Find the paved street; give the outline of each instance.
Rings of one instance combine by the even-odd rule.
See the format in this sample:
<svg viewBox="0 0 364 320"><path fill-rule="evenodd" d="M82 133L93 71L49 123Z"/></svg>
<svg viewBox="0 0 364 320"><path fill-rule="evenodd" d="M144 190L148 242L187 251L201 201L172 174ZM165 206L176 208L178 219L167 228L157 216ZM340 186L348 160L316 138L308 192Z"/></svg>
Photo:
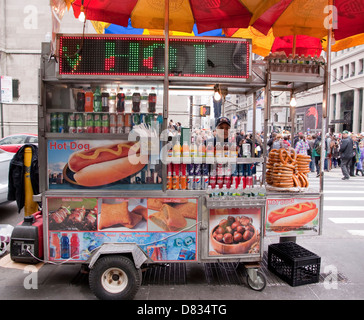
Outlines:
<svg viewBox="0 0 364 320"><path fill-rule="evenodd" d="M319 283L294 287L290 286L269 272L266 268L266 253L261 269L267 278L267 287L261 292L254 291L246 285L244 277L244 270L232 270L235 265L221 264L207 266L203 264L182 264L183 267L174 265L169 268L161 268L151 274L143 273L143 284L137 293L136 300L236 300L252 299L263 300L288 299L328 300L364 299L364 249L364 177L354 177L347 181L341 181L341 172L339 168L325 174L325 195L323 221L323 235L315 237L297 237L297 243L321 257L321 275ZM96 299L88 287L87 276L79 274L79 265L38 265L39 269L37 275L38 289L25 289L24 285L27 281L28 271L24 271L24 265L19 269L10 262L8 254L0 259L0 299L54 299L77 300ZM14 224L24 216L16 214L16 205L12 203L0 207L1 216L0 223L7 223ZM266 252L269 244L279 242L279 238L264 238L264 251ZM319 179L313 174L309 179L312 187L318 186ZM212 271L218 275L212 276L207 273ZM337 279L334 283L330 279Z"/></svg>

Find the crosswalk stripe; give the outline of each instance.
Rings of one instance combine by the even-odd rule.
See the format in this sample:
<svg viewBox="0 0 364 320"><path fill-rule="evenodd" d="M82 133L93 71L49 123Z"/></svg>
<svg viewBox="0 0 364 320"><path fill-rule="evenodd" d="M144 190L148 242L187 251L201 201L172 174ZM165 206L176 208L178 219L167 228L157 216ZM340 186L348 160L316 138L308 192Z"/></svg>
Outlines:
<svg viewBox="0 0 364 320"><path fill-rule="evenodd" d="M324 200L335 201L360 201L358 200L364 201L364 197L326 197L325 195ZM364 211L364 208L363 209Z"/></svg>
<svg viewBox="0 0 364 320"><path fill-rule="evenodd" d="M358 236L364 236L364 230L347 230L351 235Z"/></svg>
<svg viewBox="0 0 364 320"><path fill-rule="evenodd" d="M364 223L364 218L329 218L329 220L335 223L340 224L360 224Z"/></svg>
<svg viewBox="0 0 364 320"><path fill-rule="evenodd" d="M359 211L364 212L364 207L362 206L328 206L324 205L324 211L341 211L345 212L352 211Z"/></svg>

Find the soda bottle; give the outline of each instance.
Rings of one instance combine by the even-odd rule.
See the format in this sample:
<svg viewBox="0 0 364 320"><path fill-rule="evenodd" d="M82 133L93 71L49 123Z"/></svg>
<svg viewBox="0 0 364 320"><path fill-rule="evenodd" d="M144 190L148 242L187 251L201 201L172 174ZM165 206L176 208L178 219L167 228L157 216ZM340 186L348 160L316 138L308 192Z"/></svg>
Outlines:
<svg viewBox="0 0 364 320"><path fill-rule="evenodd" d="M131 88L128 88L125 95L125 102L124 107L125 105L125 112L127 113L131 113L132 111L132 93L130 89Z"/></svg>
<svg viewBox="0 0 364 320"><path fill-rule="evenodd" d="M54 233L53 232L51 239L51 243L55 248L54 258L56 259L60 259L61 255L60 242L60 238L59 240L58 234Z"/></svg>
<svg viewBox="0 0 364 320"><path fill-rule="evenodd" d="M109 110L108 102L109 96L109 94L105 88L102 92L102 112L108 112Z"/></svg>
<svg viewBox="0 0 364 320"><path fill-rule="evenodd" d="M119 91L117 95L117 112L124 112L125 110L125 95L123 91L123 88L119 88Z"/></svg>
<svg viewBox="0 0 364 320"><path fill-rule="evenodd" d="M75 233L73 233L71 239L71 258L74 259L78 259L79 257L79 251L80 241L78 235Z"/></svg>
<svg viewBox="0 0 364 320"><path fill-rule="evenodd" d="M102 101L101 92L99 87L97 87L94 93L93 98L93 111L96 112L101 112L102 110Z"/></svg>
<svg viewBox="0 0 364 320"><path fill-rule="evenodd" d="M116 111L116 90L114 89L113 88L110 92L108 99L108 108L110 113L115 113Z"/></svg>
<svg viewBox="0 0 364 320"><path fill-rule="evenodd" d="M92 112L93 110L93 92L91 91L91 87L88 87L85 93L85 112Z"/></svg>
<svg viewBox="0 0 364 320"><path fill-rule="evenodd" d="M67 235L68 234L63 233L61 239L61 258L64 259L69 259L70 257L70 252L69 239Z"/></svg>
<svg viewBox="0 0 364 320"><path fill-rule="evenodd" d="M85 93L82 87L80 87L77 93L76 104L76 110L79 112L84 112L85 110Z"/></svg>
<svg viewBox="0 0 364 320"><path fill-rule="evenodd" d="M155 89L156 88L152 87L148 97L148 112L151 113L155 113L156 111L156 94Z"/></svg>
<svg viewBox="0 0 364 320"><path fill-rule="evenodd" d="M148 94L146 89L143 89L141 96L140 105L140 112L143 113L147 113L148 111Z"/></svg>
<svg viewBox="0 0 364 320"><path fill-rule="evenodd" d="M138 87L135 87L135 91L132 96L132 111L135 112L140 112L140 108L141 96L139 92L138 93L139 89Z"/></svg>

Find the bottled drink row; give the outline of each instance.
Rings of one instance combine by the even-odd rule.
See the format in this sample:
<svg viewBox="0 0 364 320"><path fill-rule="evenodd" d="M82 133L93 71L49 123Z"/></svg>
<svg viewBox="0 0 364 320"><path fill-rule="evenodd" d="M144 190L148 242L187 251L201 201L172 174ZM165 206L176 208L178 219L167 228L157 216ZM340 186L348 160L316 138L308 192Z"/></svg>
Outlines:
<svg viewBox="0 0 364 320"><path fill-rule="evenodd" d="M301 56L297 55L293 56L293 54L289 54L288 57L284 51L278 52L271 53L263 59L269 62L272 71L287 72L299 73L318 74L320 73L320 67L325 65L325 61L323 57L315 55L315 57L301 55Z"/></svg>
<svg viewBox="0 0 364 320"><path fill-rule="evenodd" d="M178 139L175 143L171 142L168 143L168 158L174 158L178 163L178 158L210 158L236 158L238 154L237 152L238 148L235 140L230 142L216 142L215 147L213 140L199 143L194 141L193 137L190 144L186 141L181 145ZM247 143L242 145L243 157L251 157L251 145Z"/></svg>
<svg viewBox="0 0 364 320"><path fill-rule="evenodd" d="M161 114L149 113L145 114L139 113L108 113L106 112L102 113L90 112L84 113L80 112L68 113L62 113L59 112L50 114L50 132L55 133L109 133L118 134L129 133L135 125L143 124L151 125L152 121L157 121L161 129L162 128L163 118Z"/></svg>
<svg viewBox="0 0 364 320"><path fill-rule="evenodd" d="M85 91L83 87L77 89L76 100L76 112L108 112L113 113L117 112L122 113L124 112L129 113L156 113L156 105L157 97L155 88L153 86L149 92L144 88L141 93L137 86L133 92L129 87L125 92L123 88L107 90L98 88L93 92L89 86Z"/></svg>
<svg viewBox="0 0 364 320"><path fill-rule="evenodd" d="M242 189L249 188L253 186L255 178L253 174L253 164L211 164L203 163L199 164L195 163L189 164L169 163L167 166L167 190L207 190L209 186L213 189L221 189L225 185L227 189L242 187Z"/></svg>

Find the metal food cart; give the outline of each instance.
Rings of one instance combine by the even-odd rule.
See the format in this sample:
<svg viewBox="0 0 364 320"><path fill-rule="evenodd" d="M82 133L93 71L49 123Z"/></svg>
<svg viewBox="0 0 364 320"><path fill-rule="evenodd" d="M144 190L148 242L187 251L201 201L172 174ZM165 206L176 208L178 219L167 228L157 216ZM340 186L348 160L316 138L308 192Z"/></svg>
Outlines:
<svg viewBox="0 0 364 320"><path fill-rule="evenodd" d="M262 88L266 89L265 128L267 133L271 90L301 90L323 82L321 74L311 77L297 74L297 79L287 79L292 75L272 72L265 61L252 61L250 40L219 38L171 38L132 36L58 35L56 59L49 59L49 44L42 44L42 54L39 78L39 126L40 200L43 205L44 243L44 260L62 263L78 263L90 270L90 287L97 297L104 299L129 299L134 297L141 283L141 269L154 264L229 261L243 263L247 269L247 283L253 290L263 290L266 284L265 276L258 269L263 256L263 240L266 224L266 208L269 198L290 199L298 193L251 193L247 196L220 198L208 197L206 190L179 188L167 190L168 169L170 164L187 165L193 163L210 164L219 163L219 159L169 159L166 151L167 139L158 134L167 127L168 111L168 93L171 88L181 90L214 90L215 84L237 94L254 94L254 113L253 131L255 124L255 93ZM83 88L111 87L136 88L154 87L159 93L163 92L163 124L153 112L146 121L149 130L133 131L133 121L137 128L141 117L147 117L142 112L112 111L121 119L111 120L109 111L93 112L77 108L77 93ZM266 140L262 158L228 158L220 161L244 167L259 162L263 164L263 179L259 183L264 184L267 154ZM132 150L131 156L144 165L135 164L130 161L121 168L115 154L120 158L123 149ZM93 129L87 133L86 118L96 115L101 118L106 115L105 123L93 121ZM298 198L317 196L321 204L321 193L307 194L300 192ZM230 233L229 240L218 239L217 234L222 238L224 233ZM102 126L122 128L111 132ZM236 238L232 238L238 227L242 228ZM102 153L110 155L96 160ZM302 81L302 86L291 86ZM187 175L179 171L176 175ZM120 171L128 172L120 176Z"/></svg>

